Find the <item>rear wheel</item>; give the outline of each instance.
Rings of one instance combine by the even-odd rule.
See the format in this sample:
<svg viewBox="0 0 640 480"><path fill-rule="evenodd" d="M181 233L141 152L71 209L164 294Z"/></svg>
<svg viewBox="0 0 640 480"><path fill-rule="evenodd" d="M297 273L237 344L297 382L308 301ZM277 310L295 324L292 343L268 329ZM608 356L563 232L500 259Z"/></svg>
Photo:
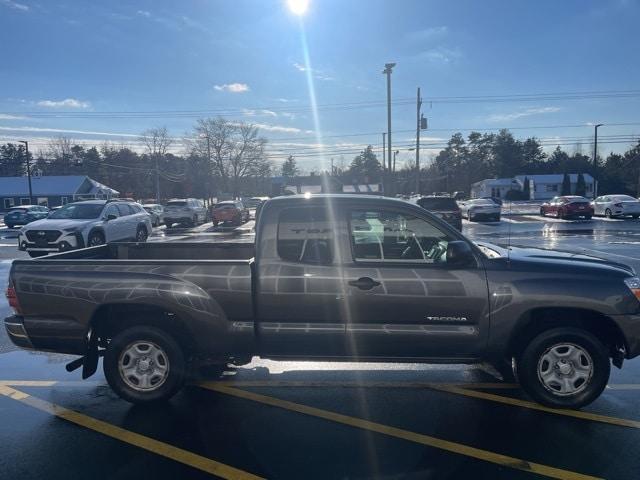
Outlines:
<svg viewBox="0 0 640 480"><path fill-rule="evenodd" d="M640 216L640 215L635 214L633 215L632 216L633 219L638 219Z"/></svg>
<svg viewBox="0 0 640 480"><path fill-rule="evenodd" d="M586 220L590 220L592 219L592 215L586 215L585 218Z"/></svg>
<svg viewBox="0 0 640 480"><path fill-rule="evenodd" d="M143 403L163 401L168 399L178 392L184 383L185 375L185 363L184 354L174 339L162 330L148 326L135 326L118 333L110 342L105 355L103 367L105 376L111 388L123 399L133 403Z"/></svg>
<svg viewBox="0 0 640 480"><path fill-rule="evenodd" d="M544 209L542 208L540 208L540 216L541 216L545 217L546 215L546 213Z"/></svg>
<svg viewBox="0 0 640 480"><path fill-rule="evenodd" d="M89 235L88 242L87 242L89 247L97 246L105 244L105 239L104 235L100 232L94 232Z"/></svg>
<svg viewBox="0 0 640 480"><path fill-rule="evenodd" d="M568 327L548 330L533 338L521 355L518 362L518 375L523 389L537 402L553 408L580 408L594 401L602 392L606 386L610 373L610 362L608 352L604 344L589 332L578 328Z"/></svg>
<svg viewBox="0 0 640 480"><path fill-rule="evenodd" d="M13 229L15 226L16 225L10 224L6 224L6 225L9 229Z"/></svg>

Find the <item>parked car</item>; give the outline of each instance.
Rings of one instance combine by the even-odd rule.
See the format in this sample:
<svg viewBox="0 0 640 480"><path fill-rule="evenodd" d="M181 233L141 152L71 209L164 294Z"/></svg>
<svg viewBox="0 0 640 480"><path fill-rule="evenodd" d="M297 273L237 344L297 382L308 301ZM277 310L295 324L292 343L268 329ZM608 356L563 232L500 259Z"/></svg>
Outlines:
<svg viewBox="0 0 640 480"><path fill-rule="evenodd" d="M588 220L592 218L594 210L587 198L579 196L555 196L548 202L543 203L540 208L540 215L543 216L551 215L557 218L565 219L583 217Z"/></svg>
<svg viewBox="0 0 640 480"><path fill-rule="evenodd" d="M241 201L234 201L230 200L217 203L212 210L212 220L214 227L221 223L229 223L235 225L240 225L248 221L250 217L249 210L245 207Z"/></svg>
<svg viewBox="0 0 640 480"><path fill-rule="evenodd" d="M498 205L502 206L503 204L503 200L497 197L480 197L483 199L489 200Z"/></svg>
<svg viewBox="0 0 640 480"><path fill-rule="evenodd" d="M149 214L151 218L151 222L154 227L158 227L164 223L164 207L159 204L144 204L143 207Z"/></svg>
<svg viewBox="0 0 640 480"><path fill-rule="evenodd" d="M437 216L450 224L460 231L462 228L462 218L460 208L453 197L447 196L417 196L409 199L409 203L414 203Z"/></svg>
<svg viewBox="0 0 640 480"><path fill-rule="evenodd" d="M452 197L456 200L465 200L466 198L466 192L462 191L454 191Z"/></svg>
<svg viewBox="0 0 640 480"><path fill-rule="evenodd" d="M603 215L609 218L629 216L636 218L640 218L640 201L637 199L627 195L604 195L596 198L591 204L595 215Z"/></svg>
<svg viewBox="0 0 640 480"><path fill-rule="evenodd" d="M474 199L462 202L459 203L462 215L470 221L477 221L481 220L492 221L500 221L501 215L501 206L490 199L480 198L482 199Z"/></svg>
<svg viewBox="0 0 640 480"><path fill-rule="evenodd" d="M184 199L175 199L169 200L164 208L164 221L168 229L175 224L180 224L194 226L204 223L207 219L207 209L201 199L190 198Z"/></svg>
<svg viewBox="0 0 640 480"><path fill-rule="evenodd" d="M7 227L11 229L19 225L21 226L26 225L34 221L46 218L49 214L49 210L46 206L30 205L25 205L23 206L11 208L4 217L4 222Z"/></svg>
<svg viewBox="0 0 640 480"><path fill-rule="evenodd" d="M191 371L207 363L219 372L230 362L241 364L258 355L264 358L367 360L407 359L429 363L489 363L508 376L513 363L524 391L539 403L556 408L581 408L596 399L607 385L611 368L640 355L640 280L631 268L591 256L529 248L504 248L482 242L474 243L421 207L401 200L361 195L284 196L266 202L259 216L255 242L231 244L217 242L118 244L59 254L41 260L13 260L8 279L7 298L15 314L4 320L9 339L19 347L78 355L66 369L82 368L85 379L97 370L99 356L104 354L103 367L108 384L123 399L137 403L166 400L180 390Z"/></svg>
<svg viewBox="0 0 640 480"><path fill-rule="evenodd" d="M66 251L89 246L95 246L110 242L132 240L138 242L145 242L152 229L150 218L142 206L136 203L116 200L91 200L68 204L53 212L45 219L34 221L21 229L18 238L18 250L27 251L31 257L38 257L49 253Z"/></svg>
<svg viewBox="0 0 640 480"><path fill-rule="evenodd" d="M252 197L242 202L243 204L249 211L249 217L255 219L257 210L261 207L263 203L270 199L268 197Z"/></svg>

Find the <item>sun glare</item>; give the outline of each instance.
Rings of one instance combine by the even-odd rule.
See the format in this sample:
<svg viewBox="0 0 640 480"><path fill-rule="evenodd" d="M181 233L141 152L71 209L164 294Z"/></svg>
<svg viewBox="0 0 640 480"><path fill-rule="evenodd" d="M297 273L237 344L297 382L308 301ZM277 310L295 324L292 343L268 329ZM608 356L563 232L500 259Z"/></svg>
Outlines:
<svg viewBox="0 0 640 480"><path fill-rule="evenodd" d="M309 0L287 0L288 7L291 12L296 15L301 16L305 14L308 9L309 5Z"/></svg>

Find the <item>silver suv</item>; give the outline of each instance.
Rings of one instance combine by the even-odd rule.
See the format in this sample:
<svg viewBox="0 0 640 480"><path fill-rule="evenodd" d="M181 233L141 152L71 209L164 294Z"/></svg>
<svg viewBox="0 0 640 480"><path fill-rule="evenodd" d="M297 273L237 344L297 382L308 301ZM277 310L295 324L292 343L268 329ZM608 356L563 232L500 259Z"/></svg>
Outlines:
<svg viewBox="0 0 640 480"><path fill-rule="evenodd" d="M202 200L190 198L184 199L172 199L167 202L164 211L164 218L167 228L171 228L173 224L179 224L195 226L206 221L207 217L207 210Z"/></svg>
<svg viewBox="0 0 640 480"><path fill-rule="evenodd" d="M27 251L31 257L37 257L53 252L60 252L90 246L95 246L114 241L130 241L145 242L152 229L150 217L141 205L133 202L121 201L91 200L68 204L51 213L48 218L32 222L20 230L18 241L18 250Z"/></svg>

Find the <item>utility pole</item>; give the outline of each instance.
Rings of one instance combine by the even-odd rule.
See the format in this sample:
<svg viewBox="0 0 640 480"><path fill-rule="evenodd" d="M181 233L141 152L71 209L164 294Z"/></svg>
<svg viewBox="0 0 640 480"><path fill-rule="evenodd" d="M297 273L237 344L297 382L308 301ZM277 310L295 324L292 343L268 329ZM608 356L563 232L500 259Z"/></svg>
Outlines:
<svg viewBox="0 0 640 480"><path fill-rule="evenodd" d="M33 203L32 182L31 181L30 159L28 145L28 141L18 141L18 143L22 143L25 145L26 159L27 175L28 179L29 197L30 204L34 204Z"/></svg>
<svg viewBox="0 0 640 480"><path fill-rule="evenodd" d="M393 173L395 173L396 169L396 157L399 152L399 150L395 150L393 153Z"/></svg>
<svg viewBox="0 0 640 480"><path fill-rule="evenodd" d="M598 166L597 163L597 152L598 132L598 128L604 124L596 124L594 127L594 151L593 155L594 177L594 200L597 196L597 189L598 183L596 178Z"/></svg>
<svg viewBox="0 0 640 480"><path fill-rule="evenodd" d="M416 186L415 193L418 194L420 193L420 157L419 159L420 151L420 141L421 119L421 110L422 100L420 92L420 86L417 89L417 114L416 137L416 150L415 154L416 166L417 171L416 174Z"/></svg>
<svg viewBox="0 0 640 480"><path fill-rule="evenodd" d="M159 167L158 160L158 156L157 152L154 156L155 160L155 179L156 199L156 203L160 203L160 196L159 175Z"/></svg>
<svg viewBox="0 0 640 480"><path fill-rule="evenodd" d="M391 126L391 77L392 69L397 65L394 63L387 63L382 73L387 75L387 80L387 139L388 161L388 168L390 172L392 169L392 161L391 157L392 153L391 147L392 143Z"/></svg>
<svg viewBox="0 0 640 480"><path fill-rule="evenodd" d="M386 134L384 131L382 134L382 138L383 156L382 163L383 171L387 170L386 165L386 151L385 142Z"/></svg>

